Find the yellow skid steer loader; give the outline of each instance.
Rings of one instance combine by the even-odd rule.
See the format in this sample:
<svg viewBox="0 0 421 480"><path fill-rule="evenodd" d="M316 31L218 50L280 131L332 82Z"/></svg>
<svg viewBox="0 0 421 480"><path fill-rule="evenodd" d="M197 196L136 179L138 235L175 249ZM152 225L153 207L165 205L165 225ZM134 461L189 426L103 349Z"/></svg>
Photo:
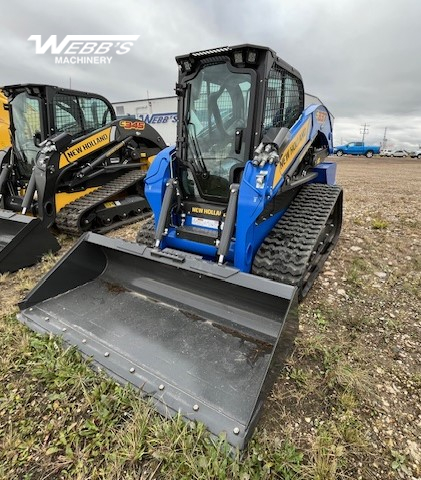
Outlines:
<svg viewBox="0 0 421 480"><path fill-rule="evenodd" d="M59 244L49 228L53 226L61 232L76 236L87 230L104 232L137 219L150 208L143 194L143 181L151 160L166 146L156 130L145 123L134 119L117 119L112 105L102 96L44 85L31 84L2 87L9 100L10 125L12 145L0 160L0 273L12 271L34 264L46 252L59 250Z"/></svg>

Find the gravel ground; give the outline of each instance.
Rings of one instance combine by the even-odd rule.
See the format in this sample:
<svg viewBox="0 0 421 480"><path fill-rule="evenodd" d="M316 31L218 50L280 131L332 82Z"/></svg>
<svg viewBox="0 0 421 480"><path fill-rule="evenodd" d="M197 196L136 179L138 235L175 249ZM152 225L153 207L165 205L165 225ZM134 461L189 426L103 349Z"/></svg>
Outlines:
<svg viewBox="0 0 421 480"><path fill-rule="evenodd" d="M331 455L330 462L338 461L337 472L339 478L421 479L421 367L420 357L421 335L421 293L420 202L421 164L420 160L353 157L335 159L338 165L338 181L344 188L344 222L340 240L309 295L301 306L300 332L290 365L275 389L266 411L265 424L269 429L275 425L284 434L289 434L315 455L320 454L320 433L327 430L336 444L347 451L348 461L340 465L341 450ZM341 433L341 426L349 427L349 420L354 431L350 439Z"/></svg>

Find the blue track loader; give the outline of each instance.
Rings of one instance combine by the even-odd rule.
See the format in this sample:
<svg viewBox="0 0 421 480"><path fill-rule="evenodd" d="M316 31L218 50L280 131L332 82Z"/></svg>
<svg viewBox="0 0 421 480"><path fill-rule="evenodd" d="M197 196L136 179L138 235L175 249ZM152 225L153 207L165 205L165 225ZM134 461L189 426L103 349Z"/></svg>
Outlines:
<svg viewBox="0 0 421 480"><path fill-rule="evenodd" d="M152 220L143 224L135 244L88 232L78 242L21 303L19 319L37 331L56 333L91 357L117 379L140 387L162 414L180 413L184 418L203 422L214 435L224 432L232 446L243 448L253 432L264 400L270 391L291 348L298 329L297 305L312 285L320 268L337 241L342 221L342 189L335 184L335 164L324 161L332 148L332 126L329 111L320 103L304 107L304 89L300 74L268 48L248 44L203 51L177 57L179 76L177 86L179 123L176 146L166 148L158 154L149 169L145 181L145 195L154 214Z"/></svg>

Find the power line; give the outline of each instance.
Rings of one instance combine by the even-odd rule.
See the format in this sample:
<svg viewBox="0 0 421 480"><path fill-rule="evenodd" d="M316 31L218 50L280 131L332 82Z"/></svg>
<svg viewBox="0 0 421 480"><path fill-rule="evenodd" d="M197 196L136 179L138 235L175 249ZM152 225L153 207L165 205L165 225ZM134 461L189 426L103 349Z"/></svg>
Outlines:
<svg viewBox="0 0 421 480"><path fill-rule="evenodd" d="M364 141L365 135L369 133L368 127L370 126L368 125L365 123L365 124L361 126L360 130L360 134L362 134L362 141L364 144Z"/></svg>

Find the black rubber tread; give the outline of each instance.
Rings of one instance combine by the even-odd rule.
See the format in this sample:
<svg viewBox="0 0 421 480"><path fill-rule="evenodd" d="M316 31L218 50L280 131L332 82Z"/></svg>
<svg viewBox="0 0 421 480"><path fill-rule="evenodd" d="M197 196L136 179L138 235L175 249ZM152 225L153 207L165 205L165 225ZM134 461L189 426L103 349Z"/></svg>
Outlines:
<svg viewBox="0 0 421 480"><path fill-rule="evenodd" d="M62 232L71 235L80 235L83 231L81 227L81 221L82 217L99 205L116 195L124 191L142 180L145 176L145 172L138 170L132 170L121 175L117 178L101 186L96 190L70 203L60 210L56 217L56 226ZM124 224L124 220L112 224L104 228L99 228L93 231L108 231ZM138 216L134 216L131 221L136 221ZM145 212L141 212L139 216L143 216ZM112 207L109 212L112 213Z"/></svg>
<svg viewBox="0 0 421 480"><path fill-rule="evenodd" d="M314 281L320 268L336 243L341 226L342 212L342 190L339 186L322 184L310 184L303 187L291 204L286 212L262 244L255 257L251 273L279 282L299 287L299 299L304 298Z"/></svg>
<svg viewBox="0 0 421 480"><path fill-rule="evenodd" d="M153 216L142 224L138 232L136 239L136 243L145 245L149 247L154 247L155 243L155 223Z"/></svg>
<svg viewBox="0 0 421 480"><path fill-rule="evenodd" d="M109 225L94 229L93 231L100 234L104 234L114 230L134 223L139 222L148 218L152 215L151 210L146 211L142 212L118 221L116 221Z"/></svg>

